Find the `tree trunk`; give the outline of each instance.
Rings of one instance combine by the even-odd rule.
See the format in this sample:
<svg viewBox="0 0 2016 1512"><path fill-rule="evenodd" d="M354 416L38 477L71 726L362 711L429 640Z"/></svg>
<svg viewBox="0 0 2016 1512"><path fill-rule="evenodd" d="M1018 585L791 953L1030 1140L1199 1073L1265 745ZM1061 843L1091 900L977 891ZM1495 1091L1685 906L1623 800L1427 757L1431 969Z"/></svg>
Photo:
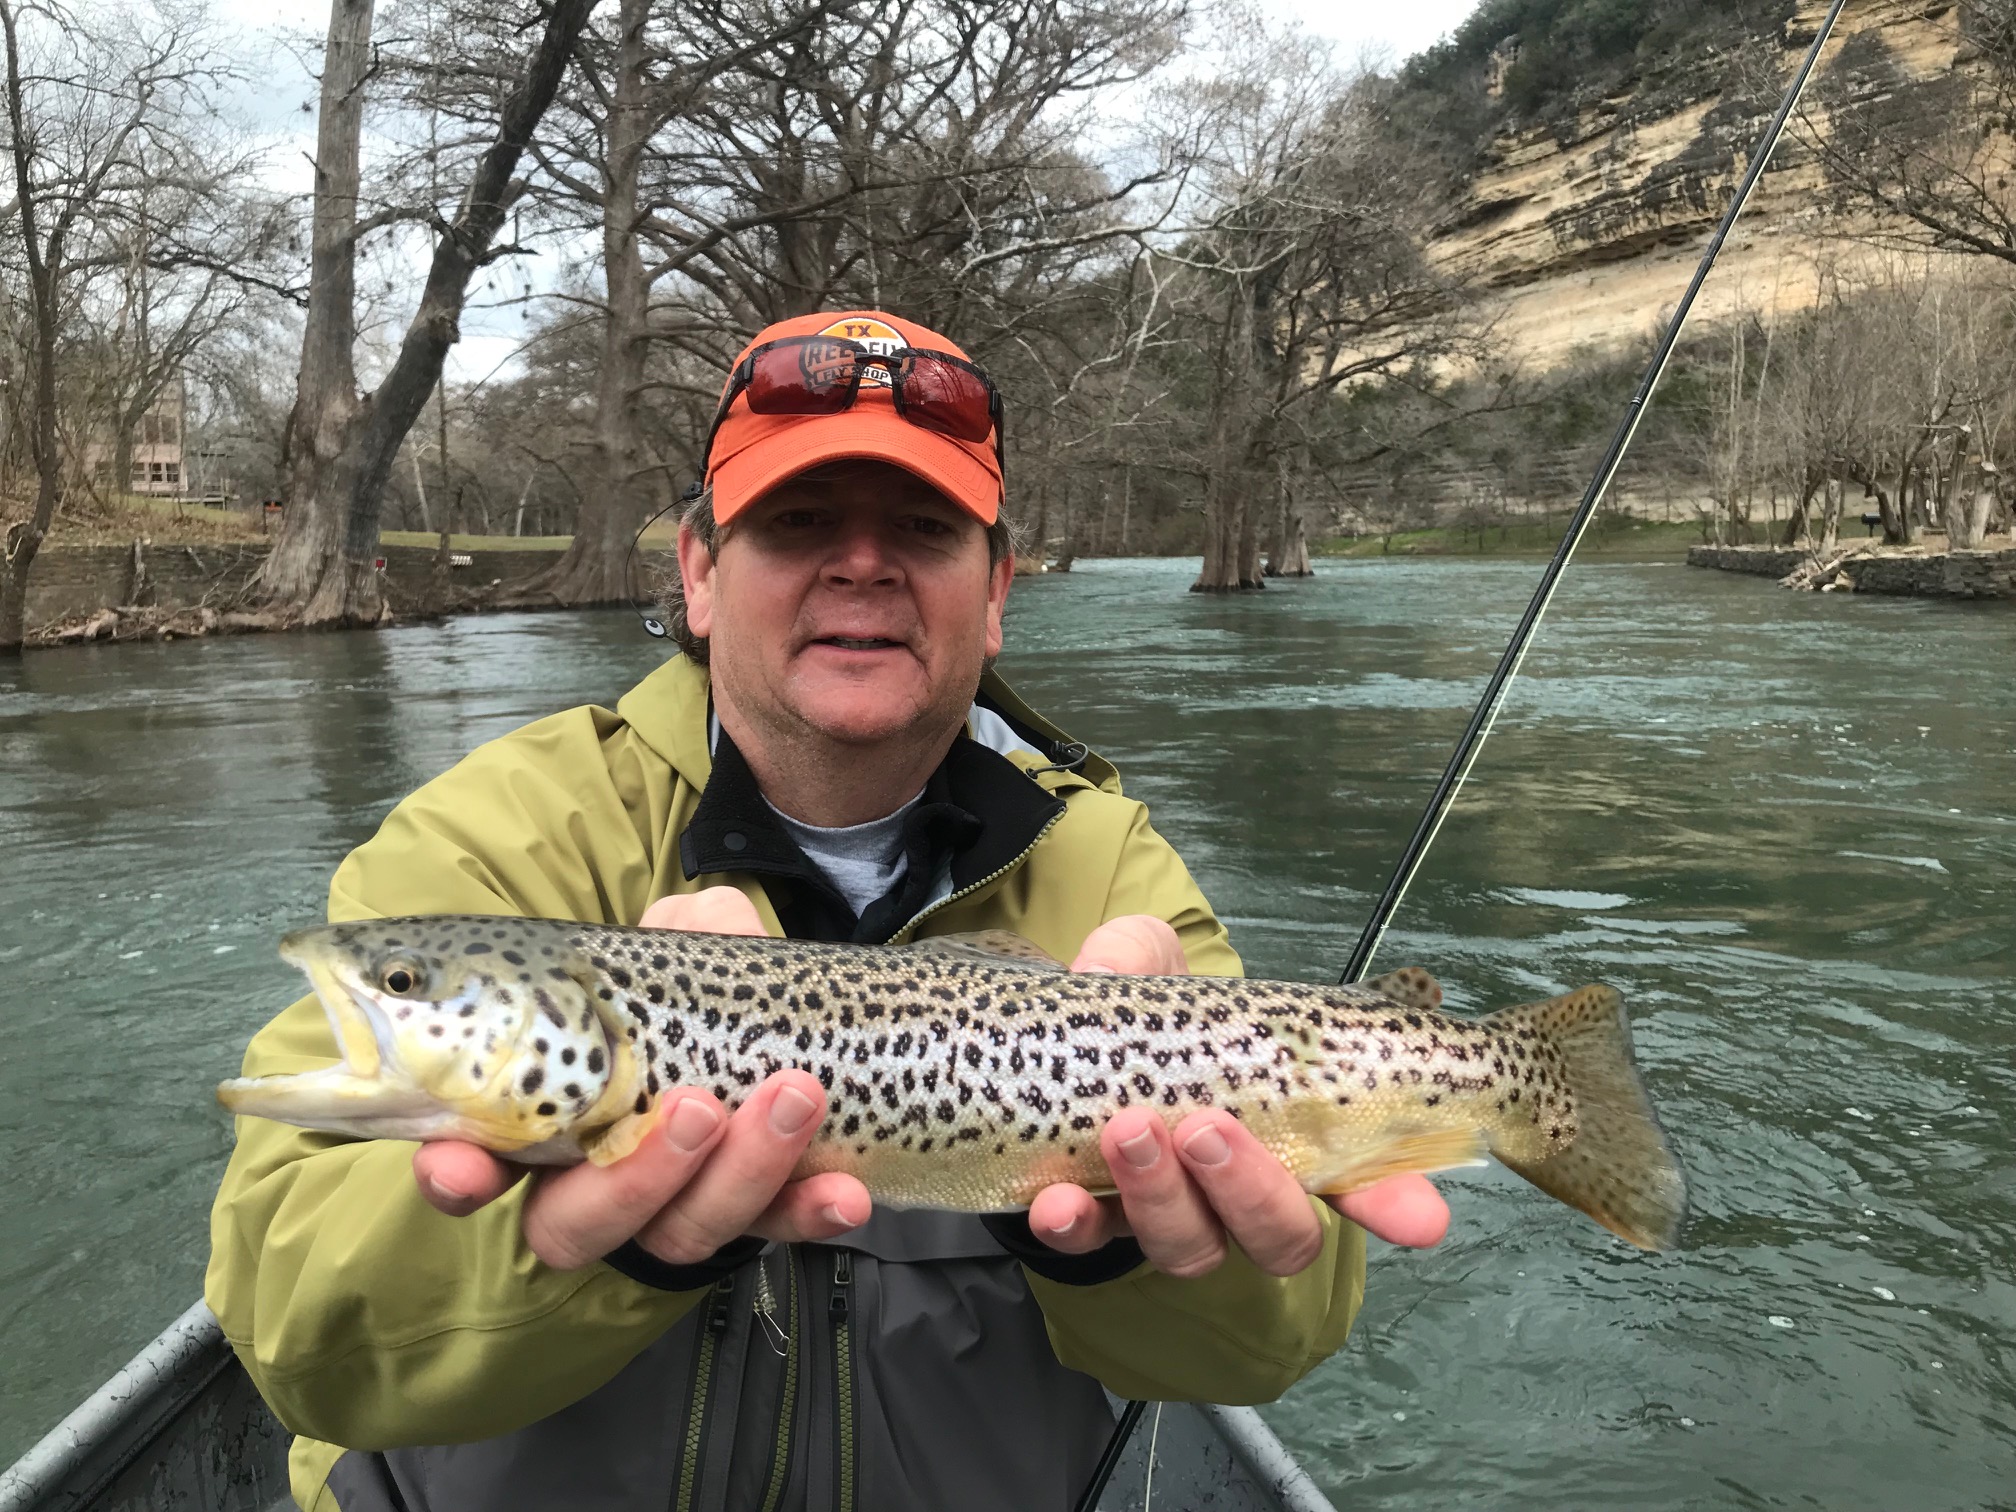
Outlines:
<svg viewBox="0 0 2016 1512"><path fill-rule="evenodd" d="M1802 482L1802 490L1779 541L1781 547L1794 547L1801 538L1809 533L1808 519L1813 497L1821 485L1821 476L1815 473L1807 473Z"/></svg>
<svg viewBox="0 0 2016 1512"><path fill-rule="evenodd" d="M361 88L368 65L371 0L333 0L318 156L315 247L297 424L302 450L287 521L259 579L263 596L297 610L303 624L333 626L377 623L385 612L375 562L385 489L399 450L438 382L447 352L459 337L459 319L470 277L490 260L490 248L522 186L515 170L562 77L595 0L554 0L524 74L504 105L495 138L480 159L454 221L438 234L422 296L389 374L368 401L357 397L352 362L358 135L361 128ZM315 305L318 273L329 296L319 330ZM332 89L332 79L351 83L347 90Z"/></svg>
<svg viewBox="0 0 2016 1512"><path fill-rule="evenodd" d="M1305 522L1295 500L1285 462L1279 473L1280 508L1274 545L1263 575L1270 577L1307 577L1313 575L1308 548Z"/></svg>
<svg viewBox="0 0 2016 1512"><path fill-rule="evenodd" d="M1257 539L1257 512L1246 506L1240 475L1215 470L1208 484L1204 554L1199 576L1189 591L1219 593L1260 589L1266 586L1259 570Z"/></svg>
<svg viewBox="0 0 2016 1512"><path fill-rule="evenodd" d="M1846 491L1845 480L1829 476L1823 484L1822 505L1822 526L1819 538L1818 554L1824 557L1836 550Z"/></svg>
<svg viewBox="0 0 2016 1512"><path fill-rule="evenodd" d="M5 559L5 575L0 577L0 654L20 654L25 636L25 604L30 570L53 519L61 484L56 428L55 349L57 336L56 271L63 257L62 212L58 210L47 249L41 245L32 160L34 148L24 117L23 82L14 4L0 0L0 29L4 29L6 89L19 235L28 277L33 339L34 380L29 445L38 483L30 517L9 527L0 543Z"/></svg>
<svg viewBox="0 0 2016 1512"><path fill-rule="evenodd" d="M261 570L256 590L270 605L306 609L328 578L348 586L341 546L356 469L353 445L362 407L355 382L355 235L365 83L370 69L374 0L332 0L320 92L309 294L295 404L290 423L291 451L287 499L277 539Z"/></svg>
<svg viewBox="0 0 2016 1512"><path fill-rule="evenodd" d="M638 409L648 349L648 284L637 237L640 171L649 132L646 30L650 0L621 0L619 41L607 118L602 233L607 304L598 379L595 434L598 486L584 493L569 550L550 568L530 580L513 596L569 604L625 602L635 596L631 547L653 509L671 503L669 476L648 457Z"/></svg>

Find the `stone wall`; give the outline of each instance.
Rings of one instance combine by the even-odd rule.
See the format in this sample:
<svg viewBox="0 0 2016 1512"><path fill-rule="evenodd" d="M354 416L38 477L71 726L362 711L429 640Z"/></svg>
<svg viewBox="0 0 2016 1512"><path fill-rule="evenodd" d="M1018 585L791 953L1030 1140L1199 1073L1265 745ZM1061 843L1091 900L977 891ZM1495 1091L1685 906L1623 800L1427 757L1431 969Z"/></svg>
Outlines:
<svg viewBox="0 0 2016 1512"><path fill-rule="evenodd" d="M1852 580L1856 591L1890 595L2016 599L2016 550L1980 551L1931 551L1921 548L1895 548L1866 556L1844 558L1839 565ZM1697 546L1689 549L1686 562L1692 566L1781 578L1810 561L1807 551L1769 548Z"/></svg>
<svg viewBox="0 0 2016 1512"><path fill-rule="evenodd" d="M134 604L134 552L132 546L44 546L31 566L25 621L30 631L64 620L87 616L102 608ZM145 576L140 602L165 608L229 605L257 571L268 549L263 543L212 545L145 545L140 552ZM558 560L559 550L480 550L455 554L469 564L452 568L452 584L464 590L529 576ZM432 547L390 546L380 548L387 561L387 585L395 606L418 606L426 600L432 580L435 551Z"/></svg>

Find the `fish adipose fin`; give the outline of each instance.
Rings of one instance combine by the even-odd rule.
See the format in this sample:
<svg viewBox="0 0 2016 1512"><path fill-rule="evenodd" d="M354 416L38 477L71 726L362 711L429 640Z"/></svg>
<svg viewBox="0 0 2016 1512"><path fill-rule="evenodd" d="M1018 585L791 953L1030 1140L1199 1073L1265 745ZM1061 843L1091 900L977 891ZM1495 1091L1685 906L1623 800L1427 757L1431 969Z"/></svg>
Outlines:
<svg viewBox="0 0 2016 1512"><path fill-rule="evenodd" d="M1361 989L1379 994L1402 1006L1431 1011L1440 1010L1443 1002L1443 989L1437 980L1422 967L1403 967L1357 984Z"/></svg>
<svg viewBox="0 0 2016 1512"><path fill-rule="evenodd" d="M1685 1178L1649 1101L1635 1063L1628 1024L1618 993L1599 984L1538 1004L1507 1009L1487 1019L1530 1025L1556 1046L1565 1060L1565 1078L1575 1100L1579 1132L1570 1147L1540 1162L1524 1163L1498 1156L1505 1165L1541 1190L1574 1207L1639 1248L1661 1250L1676 1246L1686 1207Z"/></svg>
<svg viewBox="0 0 2016 1512"><path fill-rule="evenodd" d="M1486 1165L1488 1146L1481 1132L1471 1127L1394 1135L1355 1154L1349 1164L1323 1174L1314 1191L1319 1195L1340 1195L1361 1189L1390 1176L1412 1173L1427 1173L1459 1167Z"/></svg>
<svg viewBox="0 0 2016 1512"><path fill-rule="evenodd" d="M910 949L950 954L978 960L987 964L1043 971L1065 971L1065 965L1033 942L1018 934L1004 930L984 930L933 936L911 942Z"/></svg>

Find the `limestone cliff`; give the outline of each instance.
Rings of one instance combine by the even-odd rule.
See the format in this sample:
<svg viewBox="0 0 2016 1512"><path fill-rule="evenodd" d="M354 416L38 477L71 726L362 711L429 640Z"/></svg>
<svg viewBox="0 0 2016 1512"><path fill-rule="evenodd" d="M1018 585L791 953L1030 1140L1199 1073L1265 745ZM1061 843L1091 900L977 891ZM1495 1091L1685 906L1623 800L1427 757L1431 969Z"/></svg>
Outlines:
<svg viewBox="0 0 2016 1512"><path fill-rule="evenodd" d="M1488 144L1460 206L1431 243L1441 264L1477 281L1500 312L1500 328L1524 363L1552 367L1578 348L1609 350L1649 335L1677 300L1785 86L1814 35L1826 7L1802 0L1777 35L1755 39L1749 47L1676 59L1644 71L1624 92L1564 110L1546 123L1502 131ZM1812 304L1820 264L1865 265L1875 254L1841 237L1851 226L1827 207L1823 172L1802 130L1824 130L1831 109L1908 108L1912 96L1939 92L1967 62L1953 7L1923 0L1849 0L1801 116L1783 141L1696 308L1696 321L1726 318L1734 309L1795 309Z"/></svg>

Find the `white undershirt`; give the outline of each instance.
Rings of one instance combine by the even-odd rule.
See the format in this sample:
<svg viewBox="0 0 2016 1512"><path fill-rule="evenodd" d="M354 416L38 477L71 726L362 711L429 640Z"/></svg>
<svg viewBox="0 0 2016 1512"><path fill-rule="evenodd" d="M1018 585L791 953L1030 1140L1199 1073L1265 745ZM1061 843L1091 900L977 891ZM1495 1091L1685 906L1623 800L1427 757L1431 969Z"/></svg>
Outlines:
<svg viewBox="0 0 2016 1512"><path fill-rule="evenodd" d="M765 801L787 832L848 902L857 917L871 904L886 895L906 874L908 861L902 843L903 820L922 798L921 792L887 816L855 826L822 828L797 821ZM1004 755L1017 750L1040 756L1041 752L1019 737L1004 718L976 703L969 709L968 732L979 743ZM949 869L934 882L932 902L950 893ZM719 717L709 710L709 746L711 751L720 734Z"/></svg>
<svg viewBox="0 0 2016 1512"><path fill-rule="evenodd" d="M765 801L784 829L840 893L858 918L871 904L885 896L903 878L909 861L902 841L905 817L923 799L921 792L887 816L856 825L828 828L804 824Z"/></svg>

